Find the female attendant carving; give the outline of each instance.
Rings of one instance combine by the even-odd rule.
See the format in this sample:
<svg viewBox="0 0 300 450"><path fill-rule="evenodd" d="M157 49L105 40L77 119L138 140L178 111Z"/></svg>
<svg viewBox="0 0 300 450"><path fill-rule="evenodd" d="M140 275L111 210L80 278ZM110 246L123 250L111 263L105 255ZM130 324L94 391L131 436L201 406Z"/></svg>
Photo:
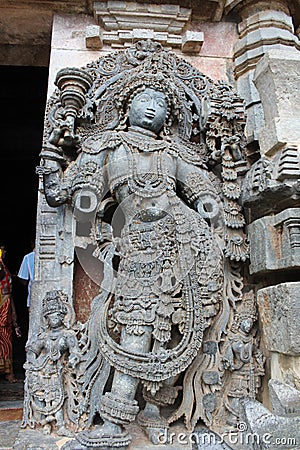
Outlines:
<svg viewBox="0 0 300 450"><path fill-rule="evenodd" d="M56 431L58 435L67 436L73 436L72 432L66 428L65 413L68 394L68 390L66 373L77 366L80 360L80 354L75 333L74 331L67 328L64 321L68 311L66 305L65 295L60 291L52 291L47 293L43 303L43 317L45 322L45 326L38 336L30 339L27 345L27 361L24 367L27 369L27 376L25 388L25 394L29 400L32 409L35 414L35 418L26 417L28 411L24 410L24 418L30 421L33 426L38 423L43 426L45 434L51 433L52 424L56 424Z"/></svg>
<svg viewBox="0 0 300 450"><path fill-rule="evenodd" d="M226 418L226 423L233 427L237 427L240 416L240 399L244 397L255 399L261 383L261 378L264 374L264 365L265 359L261 351L258 346L258 339L256 335L257 331L254 327L257 316L255 305L253 299L253 293L249 292L244 298L244 302L241 306L241 312L235 315L234 322L224 350L222 359L225 370L229 371L225 404L228 414Z"/></svg>

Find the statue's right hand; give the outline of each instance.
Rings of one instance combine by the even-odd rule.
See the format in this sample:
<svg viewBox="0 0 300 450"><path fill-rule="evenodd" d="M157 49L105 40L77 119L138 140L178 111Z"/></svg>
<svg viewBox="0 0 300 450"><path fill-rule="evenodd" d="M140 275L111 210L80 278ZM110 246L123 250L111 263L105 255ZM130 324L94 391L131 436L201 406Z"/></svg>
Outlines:
<svg viewBox="0 0 300 450"><path fill-rule="evenodd" d="M58 128L54 128L49 138L49 142L53 145L58 146L60 145L60 140L62 139L65 129L65 127L56 127Z"/></svg>

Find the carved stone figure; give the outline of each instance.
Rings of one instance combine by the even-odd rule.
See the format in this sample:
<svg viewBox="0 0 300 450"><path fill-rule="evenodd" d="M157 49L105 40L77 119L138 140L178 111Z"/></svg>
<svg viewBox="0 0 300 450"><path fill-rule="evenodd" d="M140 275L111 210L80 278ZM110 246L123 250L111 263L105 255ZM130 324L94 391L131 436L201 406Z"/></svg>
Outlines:
<svg viewBox="0 0 300 450"><path fill-rule="evenodd" d="M230 414L227 417L227 423L235 428L240 418L240 399L244 397L255 399L261 382L261 378L264 374L264 365L265 359L261 351L258 346L257 331L254 327L257 316L256 308L254 302L253 291L245 295L240 311L235 315L234 322L227 340L223 353L222 359L225 369L231 372L228 378L228 389L226 394L225 405Z"/></svg>
<svg viewBox="0 0 300 450"><path fill-rule="evenodd" d="M32 426L39 424L43 426L44 432L47 434L51 432L52 424L56 424L57 434L69 437L73 435L71 431L66 428L65 417L66 402L68 394L65 375L68 370L75 368L79 361L80 355L76 336L74 331L66 327L64 320L67 314L66 298L62 291L52 291L47 293L43 301L43 316L45 325L36 337L32 338L27 344L26 348L28 357L24 367L27 371L25 394L30 404L33 416L29 413L26 418L27 412L25 409L23 425L28 423Z"/></svg>
<svg viewBox="0 0 300 450"><path fill-rule="evenodd" d="M65 205L61 217L72 214L74 246L81 250L91 248L89 255L103 264L103 274L99 294L93 299L90 316L78 334L81 361L77 369L77 388L82 401L76 412L79 432L76 437L83 447L126 447L132 440L125 427L137 418L152 442L157 443L159 434L172 422L184 415L187 427L193 429L199 418L212 425L214 412L221 400L217 394L223 386L222 351L221 341L230 326L236 306L242 299L243 282L240 272L243 263L248 257L247 241L243 229L245 222L239 201L241 177L247 168L244 153L244 112L242 103L231 87L222 82L215 83L182 60L151 41L142 41L129 49L101 59L83 69L64 69L58 73L56 83L59 89L48 103L42 160L37 172L43 177L45 197L49 205L55 208ZM141 411L136 393L140 382L146 407ZM169 418L162 415L161 406L173 406L173 413ZM104 423L90 427L97 412ZM107 388L110 366L113 370L111 387Z"/></svg>

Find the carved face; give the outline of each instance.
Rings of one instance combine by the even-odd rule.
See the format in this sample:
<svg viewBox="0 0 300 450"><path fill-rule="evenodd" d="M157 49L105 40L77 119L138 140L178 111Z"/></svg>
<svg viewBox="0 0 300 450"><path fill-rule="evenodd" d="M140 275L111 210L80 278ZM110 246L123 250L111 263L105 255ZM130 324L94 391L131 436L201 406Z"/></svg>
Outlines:
<svg viewBox="0 0 300 450"><path fill-rule="evenodd" d="M143 92L139 93L133 98L130 109L129 113L129 117L130 125L140 127L151 131L157 133L160 131L163 125L166 118L167 110L167 103L165 95L161 92L150 88L146 88Z"/></svg>
<svg viewBox="0 0 300 450"><path fill-rule="evenodd" d="M47 316L48 321L51 329L54 329L59 327L62 325L64 316L61 312L57 311L55 312L49 313Z"/></svg>
<svg viewBox="0 0 300 450"><path fill-rule="evenodd" d="M243 332L248 333L251 331L253 324L253 320L250 318L246 319L243 319L241 322L240 327Z"/></svg>

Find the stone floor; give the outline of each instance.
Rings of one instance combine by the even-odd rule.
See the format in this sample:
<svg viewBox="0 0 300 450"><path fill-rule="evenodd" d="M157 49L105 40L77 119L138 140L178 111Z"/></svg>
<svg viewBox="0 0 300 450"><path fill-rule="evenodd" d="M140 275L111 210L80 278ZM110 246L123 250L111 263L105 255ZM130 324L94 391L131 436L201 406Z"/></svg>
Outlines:
<svg viewBox="0 0 300 450"><path fill-rule="evenodd" d="M0 377L0 450L9 450L13 449L14 444L20 429L22 415L23 401L23 394L24 384L23 377L19 375L19 382L11 384L6 381L2 374Z"/></svg>
<svg viewBox="0 0 300 450"><path fill-rule="evenodd" d="M45 436L43 433L36 430L21 429L24 381L21 376L17 383L9 384L0 374L0 450L63 450L63 446L69 442L71 445L71 439L53 435ZM151 444L141 428L136 424L132 424L128 430L132 436L132 443L127 450L197 450L201 448L201 450L230 450L229 447L221 445L200 445L192 444L193 442L182 423L176 423L170 427L169 435L161 437L162 445L155 445ZM207 430L203 429L206 435Z"/></svg>
<svg viewBox="0 0 300 450"><path fill-rule="evenodd" d="M13 420L9 421L1 421L0 424L0 450L12 450L16 439L18 435L20 427L21 421L19 420Z"/></svg>

